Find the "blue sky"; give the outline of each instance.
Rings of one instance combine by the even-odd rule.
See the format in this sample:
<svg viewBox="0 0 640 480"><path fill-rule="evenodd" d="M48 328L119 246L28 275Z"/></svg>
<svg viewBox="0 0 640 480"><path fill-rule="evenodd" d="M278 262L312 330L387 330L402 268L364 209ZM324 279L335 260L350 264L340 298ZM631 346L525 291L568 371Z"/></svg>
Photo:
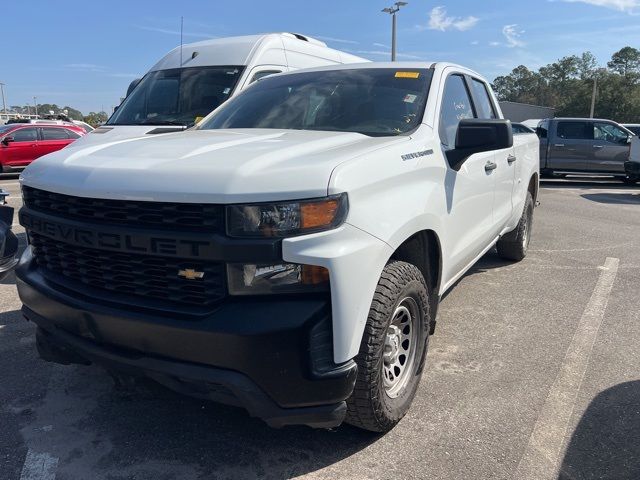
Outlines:
<svg viewBox="0 0 640 480"><path fill-rule="evenodd" d="M8 104L30 104L35 94L39 102L73 106L86 113L116 105L132 79L141 75L165 53L179 44L180 16L184 17L185 43L208 38L276 31L295 31L323 39L332 47L349 51L372 60L388 60L390 39L390 17L379 11L396 0L233 0L183 0L179 2L136 0L109 0L100 2L68 0L61 2L35 0L8 2L2 6L3 60L0 69L0 82L5 82ZM410 0L398 16L398 60L447 60L467 65L491 79L522 64L534 69L565 55L591 50L602 64L606 64L612 53L628 44L640 49L640 0L473 0L443 1Z"/></svg>

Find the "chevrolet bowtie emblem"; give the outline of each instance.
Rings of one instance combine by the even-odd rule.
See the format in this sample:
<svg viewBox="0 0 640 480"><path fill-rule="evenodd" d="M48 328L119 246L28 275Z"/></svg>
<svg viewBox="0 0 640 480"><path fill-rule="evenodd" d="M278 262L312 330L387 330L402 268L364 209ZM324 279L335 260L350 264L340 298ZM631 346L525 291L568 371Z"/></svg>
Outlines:
<svg viewBox="0 0 640 480"><path fill-rule="evenodd" d="M206 272L202 272L191 269L186 269L184 270L179 270L178 275L186 279L190 280L201 279L204 277L205 273Z"/></svg>

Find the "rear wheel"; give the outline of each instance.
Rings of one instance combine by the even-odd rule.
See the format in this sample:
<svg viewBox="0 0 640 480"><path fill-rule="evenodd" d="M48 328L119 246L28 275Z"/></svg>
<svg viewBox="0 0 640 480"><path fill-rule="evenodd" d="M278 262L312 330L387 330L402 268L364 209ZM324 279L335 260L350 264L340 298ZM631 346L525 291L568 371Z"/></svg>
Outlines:
<svg viewBox="0 0 640 480"><path fill-rule="evenodd" d="M525 258L528 248L531 236L533 221L533 211L534 207L533 200L531 193L527 192L523 213L517 226L515 229L501 237L496 246L497 250L499 256L507 260L520 261Z"/></svg>
<svg viewBox="0 0 640 480"><path fill-rule="evenodd" d="M418 268L406 262L392 261L384 269L376 289L359 352L355 360L358 366L358 374L354 391L347 401L348 411L346 420L353 425L370 431L381 432L389 431L404 417L410 406L417 390L422 371L422 365L427 348L430 317L428 289L423 276Z"/></svg>

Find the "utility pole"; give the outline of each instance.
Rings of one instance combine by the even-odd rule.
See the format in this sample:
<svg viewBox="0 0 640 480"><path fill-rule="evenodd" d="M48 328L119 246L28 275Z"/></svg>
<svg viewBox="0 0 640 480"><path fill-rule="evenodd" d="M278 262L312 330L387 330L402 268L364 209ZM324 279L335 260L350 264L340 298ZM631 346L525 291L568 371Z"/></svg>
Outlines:
<svg viewBox="0 0 640 480"><path fill-rule="evenodd" d="M401 7L406 6L409 2L399 1L392 6L384 9L381 12L390 14L392 17L392 34L391 57L391 61L396 61L396 14L400 9Z"/></svg>
<svg viewBox="0 0 640 480"><path fill-rule="evenodd" d="M5 84L1 82L0 83L0 89L2 97L3 111L3 112L5 115L7 114L5 98L4 92L4 88Z"/></svg>
<svg viewBox="0 0 640 480"><path fill-rule="evenodd" d="M38 113L37 98L36 96L33 96L33 100L35 112L36 119L38 117Z"/></svg>
<svg viewBox="0 0 640 480"><path fill-rule="evenodd" d="M593 84L593 89L591 103L590 114L590 118L594 118L597 89L597 75L594 75Z"/></svg>

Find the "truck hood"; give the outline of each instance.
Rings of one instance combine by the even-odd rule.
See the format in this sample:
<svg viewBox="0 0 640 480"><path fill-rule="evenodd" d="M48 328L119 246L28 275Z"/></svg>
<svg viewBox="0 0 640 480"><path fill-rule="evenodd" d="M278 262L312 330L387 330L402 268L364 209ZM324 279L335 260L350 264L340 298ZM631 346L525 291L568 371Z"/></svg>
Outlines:
<svg viewBox="0 0 640 480"><path fill-rule="evenodd" d="M154 135L179 131L182 127L176 126L132 125L104 125L83 136L72 144L84 147L91 145L110 143L127 139L138 138Z"/></svg>
<svg viewBox="0 0 640 480"><path fill-rule="evenodd" d="M298 199L326 196L331 172L339 164L385 146L407 141L408 137L370 137L356 133L260 129L230 129L226 130L199 130L148 136L91 145L73 144L64 149L45 156L32 163L22 174L21 179L25 185L63 194L96 198L183 202L226 203Z"/></svg>

